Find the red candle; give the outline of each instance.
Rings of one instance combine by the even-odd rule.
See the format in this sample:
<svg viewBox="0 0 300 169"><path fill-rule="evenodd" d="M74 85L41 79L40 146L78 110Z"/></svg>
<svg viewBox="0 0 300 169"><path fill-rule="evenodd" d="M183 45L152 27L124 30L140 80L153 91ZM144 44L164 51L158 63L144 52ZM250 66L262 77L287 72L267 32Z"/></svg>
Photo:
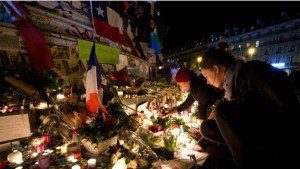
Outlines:
<svg viewBox="0 0 300 169"><path fill-rule="evenodd" d="M74 154L74 158L77 159L82 158L82 153L81 152L77 152Z"/></svg>
<svg viewBox="0 0 300 169"><path fill-rule="evenodd" d="M43 153L44 151L44 144L43 143L39 145L34 147L37 153Z"/></svg>
<svg viewBox="0 0 300 169"><path fill-rule="evenodd" d="M44 142L49 143L50 143L51 138L50 137L49 135L44 135L43 138L44 138Z"/></svg>

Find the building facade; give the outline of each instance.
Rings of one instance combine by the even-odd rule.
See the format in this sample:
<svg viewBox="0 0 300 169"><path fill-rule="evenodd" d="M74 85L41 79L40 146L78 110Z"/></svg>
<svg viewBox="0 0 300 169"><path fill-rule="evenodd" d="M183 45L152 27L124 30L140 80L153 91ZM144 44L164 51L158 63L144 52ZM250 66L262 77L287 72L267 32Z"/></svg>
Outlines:
<svg viewBox="0 0 300 169"><path fill-rule="evenodd" d="M222 40L229 44L230 44L229 51L235 56L242 59L249 60L258 60L269 63L278 68L284 69L289 73L293 70L300 70L300 18L282 23L259 29L250 31L245 33L224 39ZM219 42L213 42L208 44L208 47L214 47ZM248 51L252 48L252 53Z"/></svg>

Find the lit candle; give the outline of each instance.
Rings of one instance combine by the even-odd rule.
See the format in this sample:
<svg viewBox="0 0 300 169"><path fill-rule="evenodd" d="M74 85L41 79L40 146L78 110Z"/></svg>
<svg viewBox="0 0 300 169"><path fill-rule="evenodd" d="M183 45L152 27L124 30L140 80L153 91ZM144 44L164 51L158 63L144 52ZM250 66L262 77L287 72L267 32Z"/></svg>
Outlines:
<svg viewBox="0 0 300 169"><path fill-rule="evenodd" d="M72 169L81 169L81 167L77 164L73 166L72 165Z"/></svg>
<svg viewBox="0 0 300 169"><path fill-rule="evenodd" d="M56 98L57 98L58 101L60 101L64 99L66 97L62 94L57 94Z"/></svg>
<svg viewBox="0 0 300 169"><path fill-rule="evenodd" d="M177 136L180 134L180 129L178 128L174 128L176 129L171 130L172 135Z"/></svg>
<svg viewBox="0 0 300 169"><path fill-rule="evenodd" d="M71 156L70 154L67 158L67 161L69 161L73 163L75 163L79 160L75 159L75 157L73 153Z"/></svg>
<svg viewBox="0 0 300 169"><path fill-rule="evenodd" d="M43 153L44 151L44 144L43 143L34 147L37 153Z"/></svg>
<svg viewBox="0 0 300 169"><path fill-rule="evenodd" d="M118 91L118 96L121 97L123 96L123 91Z"/></svg>
<svg viewBox="0 0 300 169"><path fill-rule="evenodd" d="M7 160L11 163L15 164L19 164L23 163L23 156L21 152L17 150L14 151L7 156Z"/></svg>
<svg viewBox="0 0 300 169"><path fill-rule="evenodd" d="M40 102L37 107L39 109L44 109L48 107L48 104L45 102Z"/></svg>
<svg viewBox="0 0 300 169"><path fill-rule="evenodd" d="M66 144L62 146L61 147L61 153L62 155L67 153L67 144Z"/></svg>
<svg viewBox="0 0 300 169"><path fill-rule="evenodd" d="M32 158L34 158L38 156L38 154L39 153L35 152L31 154Z"/></svg>
<svg viewBox="0 0 300 169"><path fill-rule="evenodd" d="M96 167L96 159L92 158L93 159L90 159L87 161L88 165L88 167Z"/></svg>
<svg viewBox="0 0 300 169"><path fill-rule="evenodd" d="M77 159L82 158L82 153L81 152L77 152L74 154L74 158Z"/></svg>
<svg viewBox="0 0 300 169"><path fill-rule="evenodd" d="M44 138L44 142L49 143L51 138L50 137L49 135L44 135L43 138Z"/></svg>

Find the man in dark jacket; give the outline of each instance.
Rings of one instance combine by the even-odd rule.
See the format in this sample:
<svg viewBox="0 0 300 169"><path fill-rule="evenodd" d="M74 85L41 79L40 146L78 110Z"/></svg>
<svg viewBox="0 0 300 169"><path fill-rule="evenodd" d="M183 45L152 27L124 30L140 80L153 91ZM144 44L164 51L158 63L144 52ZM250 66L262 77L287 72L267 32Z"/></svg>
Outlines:
<svg viewBox="0 0 300 169"><path fill-rule="evenodd" d="M222 50L214 49L210 49L204 54L200 65L202 72L208 83L225 91L224 100L219 102L216 108L215 121L211 121L209 125L205 123L201 125L201 130L204 137L210 140L228 145L233 157L235 164L240 167L255 168L269 167L276 168L290 168L286 166L295 164L297 158L290 153L295 152L299 152L299 140L297 135L299 128L299 115L300 111L298 99L288 77L284 71L277 69L266 63L258 61L249 61L245 63L241 61L237 61L233 55ZM219 133L215 133L215 135L206 135L207 127L214 127L219 129Z"/></svg>
<svg viewBox="0 0 300 169"><path fill-rule="evenodd" d="M212 104L214 104L216 100L220 98L220 95L214 87L206 83L206 79L202 76L198 76L193 72L185 68L180 68L182 69L179 69L175 77L175 79L180 88L182 92L189 92L189 94L186 100L180 105L171 111L167 113L169 115L177 113L183 111L187 109L196 101L198 101L198 105L199 117L200 121L202 121L206 118L208 110Z"/></svg>

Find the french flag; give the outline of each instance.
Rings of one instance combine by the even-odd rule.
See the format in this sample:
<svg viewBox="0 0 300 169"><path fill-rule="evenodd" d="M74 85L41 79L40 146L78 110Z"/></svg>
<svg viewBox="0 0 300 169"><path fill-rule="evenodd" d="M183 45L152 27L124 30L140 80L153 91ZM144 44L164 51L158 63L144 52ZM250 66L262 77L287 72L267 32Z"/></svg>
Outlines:
<svg viewBox="0 0 300 169"><path fill-rule="evenodd" d="M101 85L101 74L98 63L95 51L95 44L94 42L91 52L90 57L88 62L88 66L86 80L86 105L89 112L90 113L93 115L98 116L103 116L101 115L107 116L108 114L108 112L104 106L102 105L99 93Z"/></svg>
<svg viewBox="0 0 300 169"><path fill-rule="evenodd" d="M91 5L92 21L93 22L96 33L115 42L125 45L125 39L123 35L123 20L119 14L117 12L110 8L106 6L106 2L100 1L90 1Z"/></svg>

